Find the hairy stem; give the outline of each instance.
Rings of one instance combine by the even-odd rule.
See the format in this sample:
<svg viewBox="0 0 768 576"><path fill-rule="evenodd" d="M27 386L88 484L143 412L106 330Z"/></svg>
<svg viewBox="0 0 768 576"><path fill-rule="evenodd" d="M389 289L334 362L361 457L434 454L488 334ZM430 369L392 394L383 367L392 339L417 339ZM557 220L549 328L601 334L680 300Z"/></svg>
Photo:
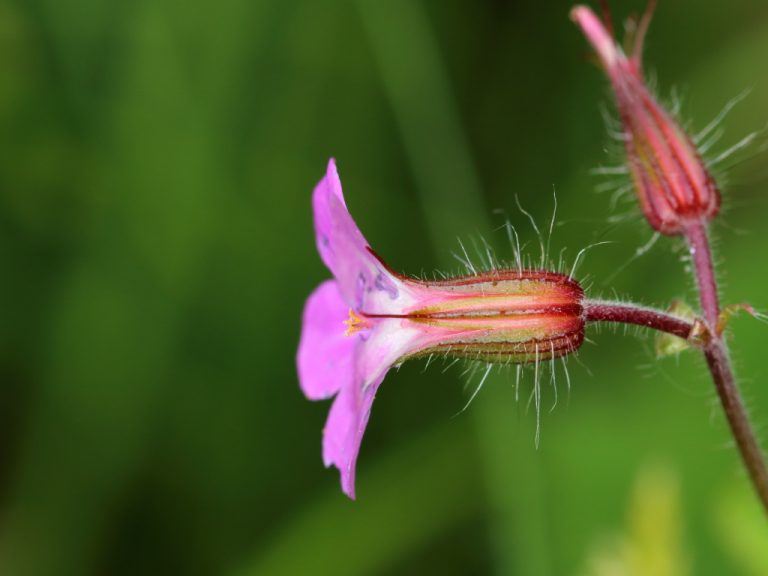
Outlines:
<svg viewBox="0 0 768 576"><path fill-rule="evenodd" d="M687 229L686 236L692 258L701 305L711 338L704 348L704 354L732 433L756 491L768 514L768 472L763 455L753 431L734 377L725 343L718 331L718 321L720 313L718 293L710 247L705 226L702 222L696 222Z"/></svg>
<svg viewBox="0 0 768 576"><path fill-rule="evenodd" d="M714 270L706 228L702 222L698 221L687 229L686 235L693 264L703 313L708 325L714 334L720 312L717 286L714 274Z"/></svg>
<svg viewBox="0 0 768 576"><path fill-rule="evenodd" d="M665 312L632 304L607 301L586 301L584 305L587 322L611 322L636 325L646 327L671 334L687 340L691 335L695 325L689 321Z"/></svg>
<svg viewBox="0 0 768 576"><path fill-rule="evenodd" d="M755 489L767 513L768 513L768 470L766 470L765 461L751 426L738 390L730 364L726 347L719 337L704 349L705 357L717 389L719 397L743 461L747 469Z"/></svg>

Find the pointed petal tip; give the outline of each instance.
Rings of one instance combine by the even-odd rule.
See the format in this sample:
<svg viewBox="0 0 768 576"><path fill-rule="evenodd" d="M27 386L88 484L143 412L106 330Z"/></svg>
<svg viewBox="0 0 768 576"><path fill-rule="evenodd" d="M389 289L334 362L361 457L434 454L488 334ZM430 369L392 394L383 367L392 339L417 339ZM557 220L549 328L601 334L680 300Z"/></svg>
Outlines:
<svg viewBox="0 0 768 576"><path fill-rule="evenodd" d="M589 7L582 5L577 5L570 11L570 18L579 26L589 42L600 58L603 64L607 69L611 69L620 57L621 54L615 41L609 33L603 22Z"/></svg>
<svg viewBox="0 0 768 576"><path fill-rule="evenodd" d="M369 396L360 397L360 391L353 386L348 386L340 390L331 407L323 432L323 461L326 467L334 467L339 469L341 489L351 500L355 498L355 476L356 464L372 400Z"/></svg>
<svg viewBox="0 0 768 576"><path fill-rule="evenodd" d="M342 474L341 483L343 492L350 500L355 501L356 499L354 476L350 474L346 475Z"/></svg>
<svg viewBox="0 0 768 576"><path fill-rule="evenodd" d="M334 400L324 428L322 445L323 461L326 467L333 466L339 470L341 489L352 500L356 498L355 487L356 465L376 392L389 368L388 363L375 373L360 379L366 383L362 386L353 385L342 388Z"/></svg>
<svg viewBox="0 0 768 576"><path fill-rule="evenodd" d="M344 199L342 187L335 158L331 157L328 162L325 179L326 183L330 188L330 190L340 201L346 208L346 204Z"/></svg>
<svg viewBox="0 0 768 576"><path fill-rule="evenodd" d="M342 492L352 501L356 500L355 481L356 455L354 460L344 465L340 460L340 455L326 443L324 430L323 464L327 468L335 467L339 472L339 479Z"/></svg>
<svg viewBox="0 0 768 576"><path fill-rule="evenodd" d="M581 13L585 11L589 11L589 8L584 5L577 5L572 7L569 13L570 19L575 22L578 23L581 17Z"/></svg>

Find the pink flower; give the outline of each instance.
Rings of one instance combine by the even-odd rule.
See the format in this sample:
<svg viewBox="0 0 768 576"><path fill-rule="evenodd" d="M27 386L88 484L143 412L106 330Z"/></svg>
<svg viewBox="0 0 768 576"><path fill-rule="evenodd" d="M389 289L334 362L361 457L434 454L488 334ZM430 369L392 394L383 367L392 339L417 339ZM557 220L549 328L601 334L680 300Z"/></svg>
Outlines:
<svg viewBox="0 0 768 576"><path fill-rule="evenodd" d="M376 392L389 369L408 359L438 354L492 363L521 363L539 361L564 355L580 347L584 336L583 290L577 282L563 274L528 270L500 270L447 280L430 282L401 276L387 267L370 248L346 208L334 160L329 161L327 173L314 190L313 203L317 246L320 256L335 278L324 282L309 296L304 309L302 334L297 359L300 384L305 395L314 401L335 396L323 433L323 461L340 469L342 490L352 499L355 495L355 465Z"/></svg>
<svg viewBox="0 0 768 576"><path fill-rule="evenodd" d="M720 195L715 183L703 163L694 143L672 116L653 97L643 80L641 60L642 43L651 17L653 6L652 1L637 30L631 56L627 57L606 29L605 24L586 6L576 6L571 12L571 17L581 29L596 52L611 82L621 120L624 127L625 149L629 166L642 208L650 225L659 232L669 235L683 234L691 225L697 225L716 216L720 207Z"/></svg>

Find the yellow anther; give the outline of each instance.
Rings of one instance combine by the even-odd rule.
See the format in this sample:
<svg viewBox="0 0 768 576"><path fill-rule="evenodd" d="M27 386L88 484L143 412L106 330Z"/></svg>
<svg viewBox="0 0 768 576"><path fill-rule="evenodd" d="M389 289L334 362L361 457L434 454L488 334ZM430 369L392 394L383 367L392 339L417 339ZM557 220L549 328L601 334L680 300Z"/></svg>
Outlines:
<svg viewBox="0 0 768 576"><path fill-rule="evenodd" d="M351 308L349 311L349 318L343 322L347 326L347 330L345 332L345 336L349 337L357 332L366 328L369 326L368 320L356 314Z"/></svg>

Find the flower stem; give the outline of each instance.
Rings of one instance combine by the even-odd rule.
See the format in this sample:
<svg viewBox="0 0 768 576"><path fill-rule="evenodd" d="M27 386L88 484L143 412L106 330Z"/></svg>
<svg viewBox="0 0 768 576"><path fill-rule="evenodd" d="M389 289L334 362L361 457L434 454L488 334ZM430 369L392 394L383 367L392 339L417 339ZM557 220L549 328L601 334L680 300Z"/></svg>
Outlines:
<svg viewBox="0 0 768 576"><path fill-rule="evenodd" d="M694 323L662 311L631 304L606 301L586 301L584 305L587 322L612 322L637 325L646 327L671 334L687 340L694 328Z"/></svg>
<svg viewBox="0 0 768 576"><path fill-rule="evenodd" d="M693 264L703 313L711 331L714 335L720 311L717 286L715 279L710 247L705 226L702 222L698 221L687 228L686 235Z"/></svg>
<svg viewBox="0 0 768 576"><path fill-rule="evenodd" d="M768 472L764 458L753 431L737 386L730 363L725 342L718 332L719 308L717 284L715 279L710 246L705 225L701 222L695 222L686 231L686 237L692 258L702 308L712 339L704 346L704 354L729 425L753 484L767 514L768 512Z"/></svg>
<svg viewBox="0 0 768 576"><path fill-rule="evenodd" d="M751 426L737 387L730 364L726 348L721 338L715 338L704 350L705 357L717 389L719 397L743 461L747 469L755 489L767 513L768 513L768 470L766 470L765 461Z"/></svg>

